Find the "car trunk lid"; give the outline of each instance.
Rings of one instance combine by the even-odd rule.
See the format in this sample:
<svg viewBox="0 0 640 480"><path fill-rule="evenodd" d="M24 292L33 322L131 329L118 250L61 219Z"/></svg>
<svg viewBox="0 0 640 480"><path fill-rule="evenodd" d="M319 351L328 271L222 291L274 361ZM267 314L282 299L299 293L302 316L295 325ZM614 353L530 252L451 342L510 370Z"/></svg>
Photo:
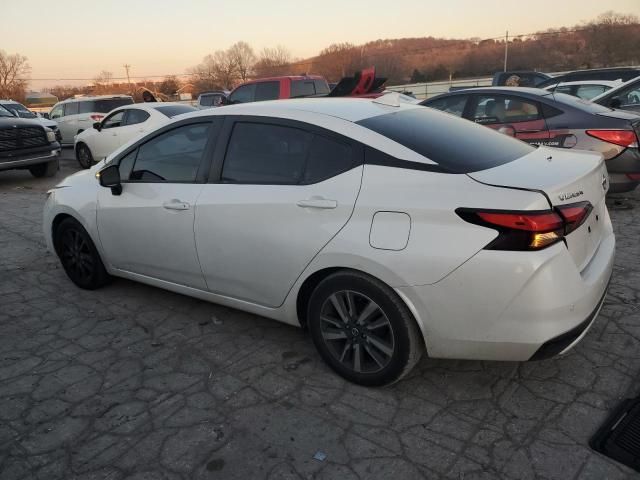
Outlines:
<svg viewBox="0 0 640 480"><path fill-rule="evenodd" d="M605 197L608 186L608 175L601 155L593 152L579 151L568 152L544 147L540 147L533 152L515 161L489 169L467 174L475 180L488 185L534 191L544 194L554 209L564 206L586 201L592 205L593 209L583 224L565 237L568 249L580 271L587 265L599 246L605 232L604 225L607 217Z"/></svg>

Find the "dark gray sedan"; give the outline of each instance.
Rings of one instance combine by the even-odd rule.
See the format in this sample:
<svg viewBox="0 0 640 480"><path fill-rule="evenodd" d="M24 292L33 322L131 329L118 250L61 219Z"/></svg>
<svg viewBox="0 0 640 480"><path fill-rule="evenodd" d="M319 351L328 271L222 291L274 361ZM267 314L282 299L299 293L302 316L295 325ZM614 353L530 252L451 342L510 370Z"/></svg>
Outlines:
<svg viewBox="0 0 640 480"><path fill-rule="evenodd" d="M640 182L640 152L639 148L640 124L640 114L628 111L616 110L568 95L532 88L488 87L469 89L441 95L425 100L420 104L453 114L487 126L532 144L563 148L573 148L600 152L604 156L610 177L610 192L623 192L633 190Z"/></svg>

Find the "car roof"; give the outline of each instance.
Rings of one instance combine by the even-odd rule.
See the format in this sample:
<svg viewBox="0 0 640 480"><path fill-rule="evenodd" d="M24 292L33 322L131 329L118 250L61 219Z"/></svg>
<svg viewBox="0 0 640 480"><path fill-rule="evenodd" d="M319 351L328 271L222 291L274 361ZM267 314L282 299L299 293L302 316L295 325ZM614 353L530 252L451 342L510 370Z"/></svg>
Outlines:
<svg viewBox="0 0 640 480"><path fill-rule="evenodd" d="M176 102L145 102L141 103L135 103L121 106L116 108L121 109L136 109L147 110L147 111L151 110L155 110L159 107L166 106L188 106L194 108L189 104L182 103Z"/></svg>
<svg viewBox="0 0 640 480"><path fill-rule="evenodd" d="M555 85L552 85L546 88L562 86L587 85L593 85L616 86L624 83L619 80L581 80L583 81L578 80L578 81L565 82L561 82Z"/></svg>
<svg viewBox="0 0 640 480"><path fill-rule="evenodd" d="M269 81L277 81L285 79L294 80L324 80L324 77L317 75L291 75L287 76L280 76L268 77L250 80L244 82L237 87L247 84L257 83Z"/></svg>
<svg viewBox="0 0 640 480"><path fill-rule="evenodd" d="M417 103L405 103L402 99L399 103L394 100L402 96L394 92L375 99L357 98L307 98L265 101L231 105L184 114L181 118L215 115L249 115L277 117L281 114L293 111L300 111L335 117L352 122L356 122L371 117L413 108L423 108Z"/></svg>
<svg viewBox="0 0 640 480"><path fill-rule="evenodd" d="M99 100L112 99L133 98L129 95L119 94L113 95L107 95L89 96L85 96L70 98L63 100L57 103L68 103L78 101L86 101Z"/></svg>

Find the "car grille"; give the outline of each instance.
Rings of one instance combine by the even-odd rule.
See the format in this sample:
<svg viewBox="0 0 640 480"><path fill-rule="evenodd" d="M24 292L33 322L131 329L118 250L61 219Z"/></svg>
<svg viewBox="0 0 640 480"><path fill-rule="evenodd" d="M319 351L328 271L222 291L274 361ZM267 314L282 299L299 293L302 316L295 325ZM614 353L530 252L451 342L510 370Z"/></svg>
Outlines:
<svg viewBox="0 0 640 480"><path fill-rule="evenodd" d="M14 127L0 130L0 151L4 151L30 148L49 145L44 129L37 127Z"/></svg>

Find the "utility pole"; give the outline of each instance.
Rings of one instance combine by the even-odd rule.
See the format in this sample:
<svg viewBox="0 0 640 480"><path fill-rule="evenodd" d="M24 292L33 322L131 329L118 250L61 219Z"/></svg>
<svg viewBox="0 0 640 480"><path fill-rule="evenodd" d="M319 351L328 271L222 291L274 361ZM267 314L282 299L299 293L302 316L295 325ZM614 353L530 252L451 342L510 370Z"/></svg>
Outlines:
<svg viewBox="0 0 640 480"><path fill-rule="evenodd" d="M125 68L128 82L129 88L131 92L131 85L129 73L129 70L131 66L130 64L124 64L123 67Z"/></svg>
<svg viewBox="0 0 640 480"><path fill-rule="evenodd" d="M508 71L507 70L508 49L508 30L506 31L505 40L505 45L504 64L504 72Z"/></svg>

